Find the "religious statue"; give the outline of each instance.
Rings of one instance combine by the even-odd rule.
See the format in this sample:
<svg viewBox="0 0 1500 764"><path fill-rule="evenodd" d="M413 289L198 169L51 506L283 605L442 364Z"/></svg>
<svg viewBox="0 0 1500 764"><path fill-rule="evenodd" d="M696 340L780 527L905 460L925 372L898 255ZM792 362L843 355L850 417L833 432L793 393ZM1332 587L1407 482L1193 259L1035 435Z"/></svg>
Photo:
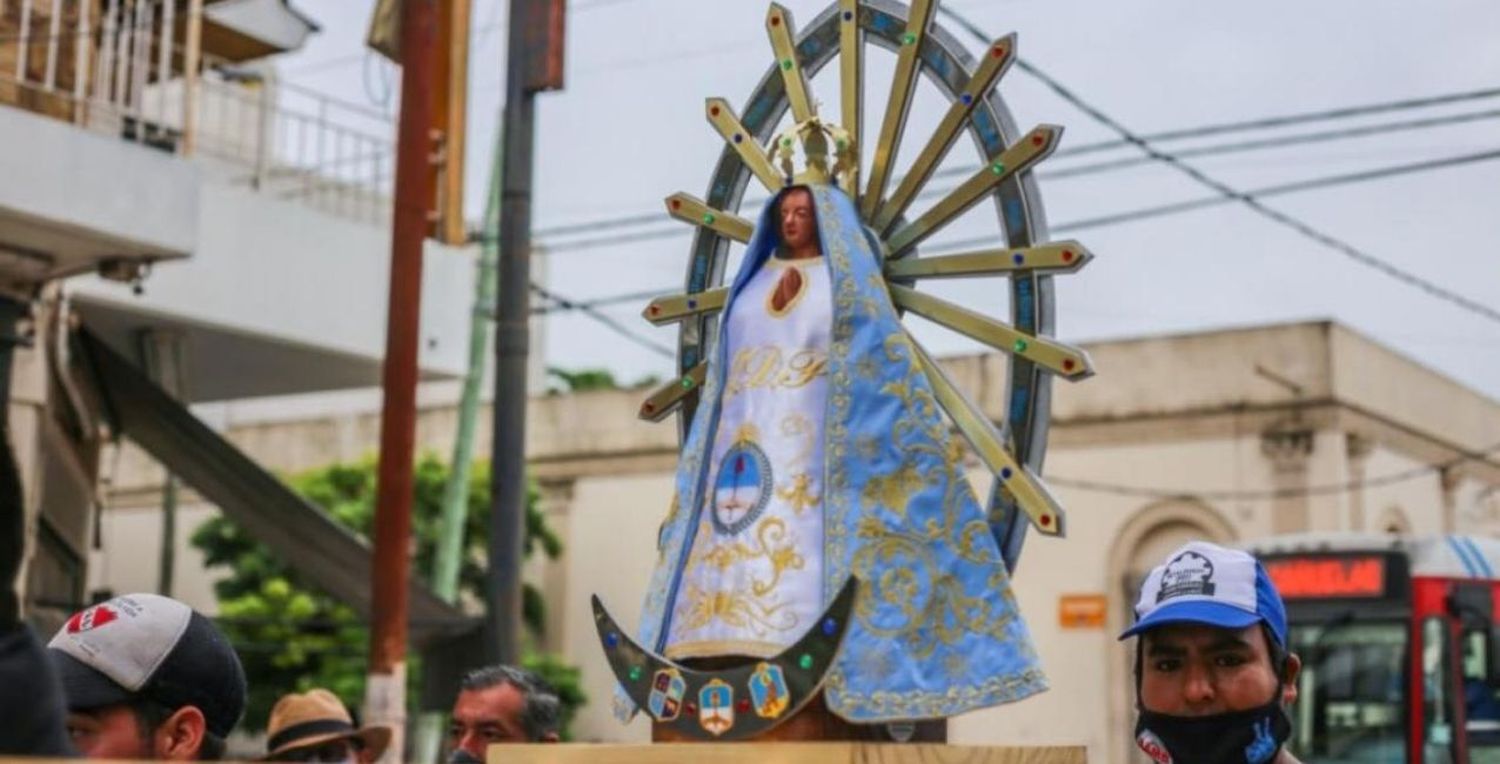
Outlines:
<svg viewBox="0 0 1500 764"><path fill-rule="evenodd" d="M735 139L744 161L774 192L751 228L740 269L728 287L655 301L647 318L721 311L706 362L644 406L646 416L695 392L698 404L686 428L671 507L658 535L658 556L637 631L627 635L595 600L601 638L622 686L615 707L626 719L643 705L658 723L697 737L743 737L774 727L814 700L849 724L884 724L941 718L1021 699L1047 687L1015 599L1003 546L1024 512L1043 532L1060 533L1061 512L1033 471L1015 459L1003 436L961 395L901 324L902 308L951 321L951 307L890 279L891 243L920 238L903 228L884 238L853 196L859 162L851 134L818 118L795 87L786 67L795 124L771 143L781 171L756 143ZM965 192L977 198L1050 152L1060 128L1042 127L995 159ZM964 449L945 411L997 476L996 499L986 511L964 474ZM1052 363L1082 377L1089 369L1082 351L1029 335L1009 348L1018 354L1034 342ZM772 5L772 44L790 34L790 17ZM1016 331L970 316L967 333ZM699 221L710 226L727 214L710 210ZM806 170L797 174L794 159L800 147ZM975 203L960 197L943 214Z"/></svg>

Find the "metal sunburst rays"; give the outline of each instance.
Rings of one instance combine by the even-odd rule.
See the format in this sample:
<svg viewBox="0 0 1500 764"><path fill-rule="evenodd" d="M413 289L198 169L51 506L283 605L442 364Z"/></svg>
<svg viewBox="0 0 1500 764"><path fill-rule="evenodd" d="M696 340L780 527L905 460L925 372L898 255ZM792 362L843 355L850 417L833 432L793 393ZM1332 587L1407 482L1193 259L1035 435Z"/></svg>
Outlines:
<svg viewBox="0 0 1500 764"><path fill-rule="evenodd" d="M932 257L915 256L917 246L1011 180L1032 169L1056 149L1063 130L1059 125L1038 124L927 210L908 222L904 217L971 121L976 105L987 98L1016 59L1017 39L1014 33L992 41L978 60L971 75L893 191L887 195L923 62L921 55L939 0L912 0L867 179L857 169L843 186L855 202L864 222L881 240L886 260L884 271L893 305L1068 381L1077 381L1093 375L1092 362L1081 348L1021 330L1005 322L917 290L915 283L928 279L1071 274L1091 261L1093 254L1077 241L1061 241L1020 248L1006 247ZM1059 536L1063 530L1063 514L1042 480L1015 457L1015 448L912 337L912 346L946 414L1040 533ZM865 33L859 25L860 0L837 0L839 27L840 118L856 152L866 135L862 122ZM794 122L801 123L819 116L798 51L796 26L789 10L773 2L766 15L766 29ZM725 98L706 99L707 120L767 191L776 194L787 182ZM688 193L676 193L665 200L670 216L732 241L747 243L753 230L752 222L728 210L715 209ZM727 286L656 298L643 310L644 318L659 326L722 311L727 299ZM704 361L656 390L640 407L640 418L661 422L701 388L707 369Z"/></svg>

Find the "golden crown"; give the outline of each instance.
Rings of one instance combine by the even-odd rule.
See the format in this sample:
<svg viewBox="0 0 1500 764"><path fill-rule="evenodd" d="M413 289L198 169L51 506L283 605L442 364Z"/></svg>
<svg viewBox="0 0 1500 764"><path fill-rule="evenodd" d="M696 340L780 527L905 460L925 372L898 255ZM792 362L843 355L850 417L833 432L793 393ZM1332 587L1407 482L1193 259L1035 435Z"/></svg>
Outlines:
<svg viewBox="0 0 1500 764"><path fill-rule="evenodd" d="M835 181L847 192L852 193L858 164L858 154L851 138L845 129L814 117L796 124L775 137L773 145L773 156L778 160L788 185L822 184L831 186ZM795 172L794 160L795 150L799 144L802 148L805 169L800 173ZM833 163L830 167L830 145L832 150Z"/></svg>

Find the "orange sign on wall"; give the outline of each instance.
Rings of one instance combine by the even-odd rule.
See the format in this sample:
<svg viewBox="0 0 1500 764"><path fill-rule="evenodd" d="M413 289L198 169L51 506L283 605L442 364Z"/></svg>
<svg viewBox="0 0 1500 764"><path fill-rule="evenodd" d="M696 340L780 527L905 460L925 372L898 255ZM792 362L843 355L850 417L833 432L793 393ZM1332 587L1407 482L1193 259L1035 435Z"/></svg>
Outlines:
<svg viewBox="0 0 1500 764"><path fill-rule="evenodd" d="M1058 614L1060 628L1066 629L1101 629L1105 627L1107 608L1107 598L1101 594L1066 594L1059 597Z"/></svg>

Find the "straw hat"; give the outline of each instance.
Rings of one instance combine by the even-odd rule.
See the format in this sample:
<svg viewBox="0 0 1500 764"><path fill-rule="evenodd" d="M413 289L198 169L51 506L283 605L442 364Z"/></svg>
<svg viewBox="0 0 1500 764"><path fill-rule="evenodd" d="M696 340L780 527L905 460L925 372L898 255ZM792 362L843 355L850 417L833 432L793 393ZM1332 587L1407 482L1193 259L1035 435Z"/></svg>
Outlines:
<svg viewBox="0 0 1500 764"><path fill-rule="evenodd" d="M351 715L337 696L325 689L318 688L302 694L287 694L280 698L271 711L268 727L268 754L261 760L273 760L279 755L291 750L342 740L358 741L362 743L368 759L378 758L388 745L392 734L390 728L383 726L354 727Z"/></svg>

